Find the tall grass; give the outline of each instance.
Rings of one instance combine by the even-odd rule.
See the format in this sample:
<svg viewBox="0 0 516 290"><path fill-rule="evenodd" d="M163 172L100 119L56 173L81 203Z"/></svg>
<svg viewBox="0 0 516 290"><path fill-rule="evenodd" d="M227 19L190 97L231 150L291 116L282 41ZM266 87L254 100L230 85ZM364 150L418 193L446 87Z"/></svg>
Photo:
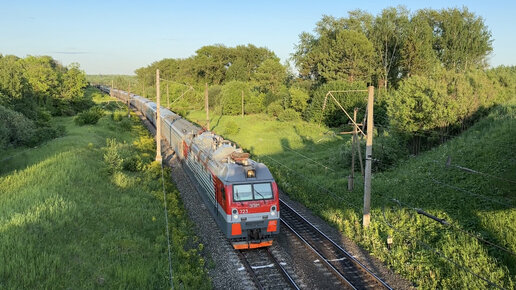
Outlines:
<svg viewBox="0 0 516 290"><path fill-rule="evenodd" d="M71 117L58 118L53 121L66 126L68 134L64 137L47 142L43 146L12 153L8 163L2 163L0 175L0 273L0 289L66 288L137 288L142 289L165 288L169 286L167 243L164 229L163 198L161 179L161 169L151 162L153 154L152 139L134 115L129 130L118 130L119 122L108 116L103 116L96 125L76 126ZM169 172L165 171L167 198L169 213L175 286L189 288L210 288L210 283L204 268L204 260L199 254L202 247L193 233L176 189L167 177ZM131 153L131 157L138 156L141 165L138 170L131 171L121 168L110 172L104 158L107 138L115 138L117 143L124 144Z"/></svg>

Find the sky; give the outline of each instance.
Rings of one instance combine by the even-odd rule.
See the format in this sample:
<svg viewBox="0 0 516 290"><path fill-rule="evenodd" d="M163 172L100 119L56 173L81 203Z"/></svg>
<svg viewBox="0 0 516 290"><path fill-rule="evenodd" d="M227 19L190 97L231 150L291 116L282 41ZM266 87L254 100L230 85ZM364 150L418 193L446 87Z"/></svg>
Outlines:
<svg viewBox="0 0 516 290"><path fill-rule="evenodd" d="M0 54L11 54L23 57L30 55L50 55L65 66L76 61L87 74L134 74L134 70L165 58L186 58L195 54L196 50L205 45L220 44L230 46L252 44L272 50L283 62L289 58L302 32L313 32L316 23L324 15L346 17L348 11L360 9L377 16L384 8L404 5L412 12L424 8L440 9L466 6L470 11L483 18L493 37L493 51L489 57L490 66L507 65L516 65L516 32L515 1L486 0L482 1L383 1L379 0L367 1L328 1L324 0L312 1L297 0L220 1L130 1L91 0L81 1L30 1L0 0L2 15L0 19Z"/></svg>

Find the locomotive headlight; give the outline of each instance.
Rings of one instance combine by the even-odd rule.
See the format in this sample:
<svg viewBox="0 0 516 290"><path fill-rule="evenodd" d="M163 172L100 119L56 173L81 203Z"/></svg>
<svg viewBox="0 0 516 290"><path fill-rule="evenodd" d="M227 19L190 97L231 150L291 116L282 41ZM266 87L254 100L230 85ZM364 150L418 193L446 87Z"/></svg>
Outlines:
<svg viewBox="0 0 516 290"><path fill-rule="evenodd" d="M234 220L238 219L238 213L237 209L232 209L233 219L236 219Z"/></svg>
<svg viewBox="0 0 516 290"><path fill-rule="evenodd" d="M276 207L277 206L273 205L270 210L271 212L270 213L273 217L276 213Z"/></svg>

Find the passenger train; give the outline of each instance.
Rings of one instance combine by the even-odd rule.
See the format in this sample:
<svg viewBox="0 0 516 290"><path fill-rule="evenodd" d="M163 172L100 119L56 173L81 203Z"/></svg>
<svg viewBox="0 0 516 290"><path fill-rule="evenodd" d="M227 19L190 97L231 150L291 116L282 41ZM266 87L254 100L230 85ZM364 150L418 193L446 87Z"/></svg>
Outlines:
<svg viewBox="0 0 516 290"><path fill-rule="evenodd" d="M278 187L267 167L249 158L249 154L244 152L233 143L211 132L202 129L166 108L160 107L162 138L167 140L175 153L185 166L186 171L198 190L206 206L199 206L199 210L208 209L222 231L232 244L235 249L249 249L263 247L272 245L273 240L279 233L280 226L279 217L280 213ZM149 99L122 91L99 85L99 89L124 101L140 112L156 127L157 104Z"/></svg>

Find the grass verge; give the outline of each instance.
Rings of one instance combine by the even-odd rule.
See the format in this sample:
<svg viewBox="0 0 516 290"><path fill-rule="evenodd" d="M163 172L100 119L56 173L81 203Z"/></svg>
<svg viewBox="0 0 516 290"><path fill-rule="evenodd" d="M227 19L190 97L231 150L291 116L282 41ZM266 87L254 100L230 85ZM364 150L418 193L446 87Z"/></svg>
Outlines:
<svg viewBox="0 0 516 290"><path fill-rule="evenodd" d="M0 262L0 289L63 288L167 288L169 284L167 244L164 228L163 196L160 166L152 162L154 141L135 117L130 120L112 116L119 110L124 111L122 106L98 94L94 100L108 113L95 125L76 126L71 117L57 118L53 121L66 127L67 135L48 142L36 148L12 150L8 163L2 163L0 175ZM174 283L176 287L193 288L210 288L211 284L205 270L205 263L199 253L203 248L191 230L192 226L185 213L177 190L169 180L169 171L165 170L165 185L171 236ZM114 150L123 166L110 170L108 154L113 143L119 146ZM121 122L129 122L125 129L121 130Z"/></svg>

